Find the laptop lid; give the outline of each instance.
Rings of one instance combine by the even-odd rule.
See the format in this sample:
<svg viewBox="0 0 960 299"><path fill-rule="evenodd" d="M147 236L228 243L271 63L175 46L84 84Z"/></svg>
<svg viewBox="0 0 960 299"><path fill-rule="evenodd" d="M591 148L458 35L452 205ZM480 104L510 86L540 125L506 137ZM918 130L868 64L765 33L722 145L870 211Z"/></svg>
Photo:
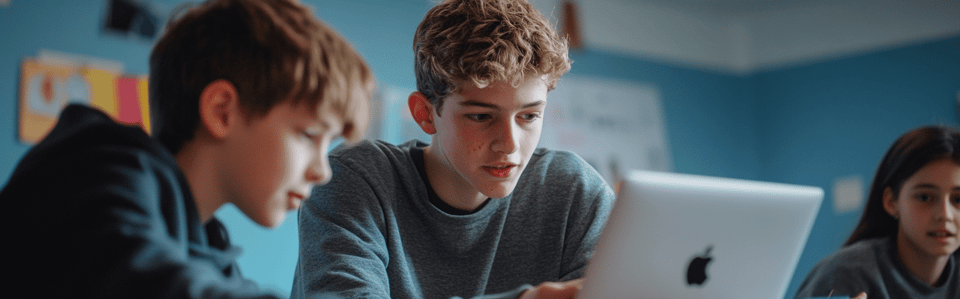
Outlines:
<svg viewBox="0 0 960 299"><path fill-rule="evenodd" d="M642 171L631 171L623 182L609 220L586 272L581 298L783 298L824 196L822 188L682 174Z"/></svg>

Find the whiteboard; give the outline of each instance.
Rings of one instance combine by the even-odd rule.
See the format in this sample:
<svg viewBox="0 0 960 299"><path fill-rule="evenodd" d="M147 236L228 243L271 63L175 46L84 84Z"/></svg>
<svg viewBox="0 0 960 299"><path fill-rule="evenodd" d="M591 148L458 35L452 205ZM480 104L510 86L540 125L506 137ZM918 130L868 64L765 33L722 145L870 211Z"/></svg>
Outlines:
<svg viewBox="0 0 960 299"><path fill-rule="evenodd" d="M566 150L576 153L597 169L607 182L613 185L632 169L663 171L672 171L672 165L659 93L655 85L568 75L562 78L555 90L549 92L539 147Z"/></svg>

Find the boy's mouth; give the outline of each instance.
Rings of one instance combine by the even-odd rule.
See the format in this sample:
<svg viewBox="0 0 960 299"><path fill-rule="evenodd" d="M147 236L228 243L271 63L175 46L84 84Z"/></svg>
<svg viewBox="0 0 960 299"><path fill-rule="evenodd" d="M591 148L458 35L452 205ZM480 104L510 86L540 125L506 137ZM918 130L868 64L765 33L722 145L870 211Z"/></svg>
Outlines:
<svg viewBox="0 0 960 299"><path fill-rule="evenodd" d="M502 164L504 165L483 166L483 169L489 174L495 177L502 178L508 177L513 169L517 165L511 164Z"/></svg>
<svg viewBox="0 0 960 299"><path fill-rule="evenodd" d="M288 210L292 211L293 210L297 210L305 198L305 196L299 193L291 191L292 192L288 192Z"/></svg>
<svg viewBox="0 0 960 299"><path fill-rule="evenodd" d="M927 233L928 236L936 238L950 238L956 236L956 234L945 229L938 229Z"/></svg>

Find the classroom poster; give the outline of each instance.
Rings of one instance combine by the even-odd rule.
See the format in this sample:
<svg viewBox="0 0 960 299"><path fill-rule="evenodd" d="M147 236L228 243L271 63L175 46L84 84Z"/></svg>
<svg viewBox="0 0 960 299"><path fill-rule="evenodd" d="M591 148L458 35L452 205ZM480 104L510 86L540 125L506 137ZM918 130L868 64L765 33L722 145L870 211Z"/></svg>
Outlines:
<svg viewBox="0 0 960 299"><path fill-rule="evenodd" d="M147 85L147 77L124 74L115 68L101 67L90 64L81 64L30 58L25 58L21 65L19 112L19 137L22 142L33 145L44 138L54 126L62 109L70 103L78 103L98 108L121 123L139 126L148 132L150 127Z"/></svg>
<svg viewBox="0 0 960 299"><path fill-rule="evenodd" d="M578 154L594 167L612 185L620 181L627 172L634 169L661 171L672 171L672 165L659 93L654 85L565 75L555 89L549 93L539 147L567 150Z"/></svg>

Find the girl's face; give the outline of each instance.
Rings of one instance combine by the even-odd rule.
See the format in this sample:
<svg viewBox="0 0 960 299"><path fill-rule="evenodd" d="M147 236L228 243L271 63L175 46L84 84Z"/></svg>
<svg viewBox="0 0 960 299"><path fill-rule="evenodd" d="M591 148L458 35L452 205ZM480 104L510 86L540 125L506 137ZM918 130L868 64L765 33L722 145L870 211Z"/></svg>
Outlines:
<svg viewBox="0 0 960 299"><path fill-rule="evenodd" d="M889 187L884 193L884 208L892 216L899 219L898 239L902 252L930 258L949 256L960 247L958 232L960 228L960 166L949 159L941 159L927 164L906 180L898 194L893 194Z"/></svg>

